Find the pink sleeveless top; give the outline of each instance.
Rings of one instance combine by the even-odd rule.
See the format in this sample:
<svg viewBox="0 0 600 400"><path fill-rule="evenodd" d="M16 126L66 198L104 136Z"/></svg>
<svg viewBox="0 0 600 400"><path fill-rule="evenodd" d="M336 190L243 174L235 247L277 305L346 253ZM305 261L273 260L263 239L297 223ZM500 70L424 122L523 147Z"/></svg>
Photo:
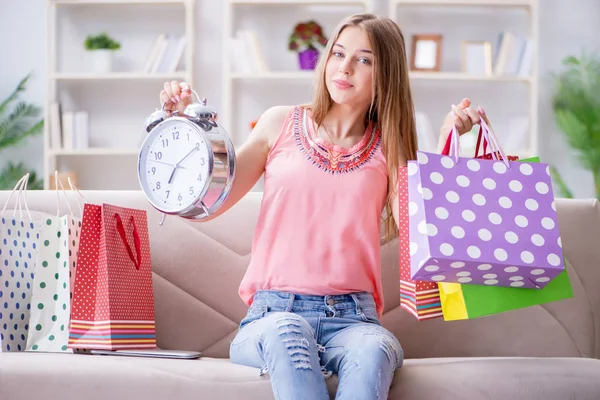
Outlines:
<svg viewBox="0 0 600 400"><path fill-rule="evenodd" d="M277 290L301 294L330 295L364 291L374 295L379 315L383 314L383 302L380 271L380 226L387 195L387 172L380 132L369 126L360 142L348 149L333 145L317 136L308 111L302 107L294 107L287 117L279 137L269 152L264 177L264 190L258 222L253 240L251 261L239 289L240 297L250 305L256 290Z"/></svg>

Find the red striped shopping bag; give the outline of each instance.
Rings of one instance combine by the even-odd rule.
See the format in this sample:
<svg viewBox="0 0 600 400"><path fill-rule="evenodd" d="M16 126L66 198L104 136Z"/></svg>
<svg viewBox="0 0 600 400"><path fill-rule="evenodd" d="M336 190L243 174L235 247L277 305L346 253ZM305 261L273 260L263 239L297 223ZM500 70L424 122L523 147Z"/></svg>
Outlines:
<svg viewBox="0 0 600 400"><path fill-rule="evenodd" d="M407 167L400 167L398 176L399 194L399 213L400 217L399 228L399 239L400 281L400 291L401 307L412 314L419 320L424 320L442 317L442 312L438 286L435 282L417 281L411 280L409 233L409 220L408 216L411 211L408 202Z"/></svg>
<svg viewBox="0 0 600 400"><path fill-rule="evenodd" d="M69 347L76 349L122 349L155 348L156 342L152 270L146 211L105 204L95 205L85 203L83 212L81 234L72 303L72 310L69 334Z"/></svg>

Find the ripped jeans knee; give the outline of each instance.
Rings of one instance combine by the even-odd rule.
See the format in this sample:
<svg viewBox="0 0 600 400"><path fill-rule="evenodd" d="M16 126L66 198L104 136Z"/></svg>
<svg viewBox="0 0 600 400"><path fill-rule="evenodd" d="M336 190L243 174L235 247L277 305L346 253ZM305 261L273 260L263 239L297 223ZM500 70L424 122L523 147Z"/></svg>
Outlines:
<svg viewBox="0 0 600 400"><path fill-rule="evenodd" d="M277 312L265 318L266 325L263 334L262 341L263 351L267 354L274 356L286 356L282 359L287 359L294 369L312 370L314 366L314 361L318 359L318 346L316 342L314 330L304 318L295 314L286 312ZM264 365L263 373L267 371Z"/></svg>

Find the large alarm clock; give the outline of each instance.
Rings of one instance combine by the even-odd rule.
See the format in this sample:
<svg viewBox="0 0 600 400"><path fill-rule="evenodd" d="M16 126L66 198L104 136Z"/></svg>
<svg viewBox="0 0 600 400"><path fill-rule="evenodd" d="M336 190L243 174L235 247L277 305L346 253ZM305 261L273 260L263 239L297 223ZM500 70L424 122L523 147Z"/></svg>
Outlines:
<svg viewBox="0 0 600 400"><path fill-rule="evenodd" d="M193 92L198 101L187 106L182 114L165 110L164 105L151 114L146 123L147 134L140 148L138 158L138 177L141 188L147 199L154 208L163 213L163 220L166 215L174 215L188 219L201 220L211 216L222 206L230 193L235 176L235 150L229 135L217 122L217 113L208 107L205 98L200 101L197 93Z"/></svg>

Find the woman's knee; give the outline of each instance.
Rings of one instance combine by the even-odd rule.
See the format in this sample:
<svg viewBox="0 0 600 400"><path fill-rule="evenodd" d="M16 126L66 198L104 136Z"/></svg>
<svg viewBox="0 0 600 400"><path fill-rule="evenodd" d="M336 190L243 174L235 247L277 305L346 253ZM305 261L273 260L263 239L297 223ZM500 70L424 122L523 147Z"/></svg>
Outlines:
<svg viewBox="0 0 600 400"><path fill-rule="evenodd" d="M314 337L314 330L305 319L295 314L287 312L276 312L265 317L265 330L263 334L263 346L271 353L275 354L280 352L286 354L297 369L311 369L310 359L313 352L317 350L316 340Z"/></svg>
<svg viewBox="0 0 600 400"><path fill-rule="evenodd" d="M396 337L391 333L380 326L374 325L367 325L361 333L361 338L346 349L346 357L353 359L360 364L369 363L373 362L378 364L387 363L395 369L401 367L404 357L402 348Z"/></svg>

